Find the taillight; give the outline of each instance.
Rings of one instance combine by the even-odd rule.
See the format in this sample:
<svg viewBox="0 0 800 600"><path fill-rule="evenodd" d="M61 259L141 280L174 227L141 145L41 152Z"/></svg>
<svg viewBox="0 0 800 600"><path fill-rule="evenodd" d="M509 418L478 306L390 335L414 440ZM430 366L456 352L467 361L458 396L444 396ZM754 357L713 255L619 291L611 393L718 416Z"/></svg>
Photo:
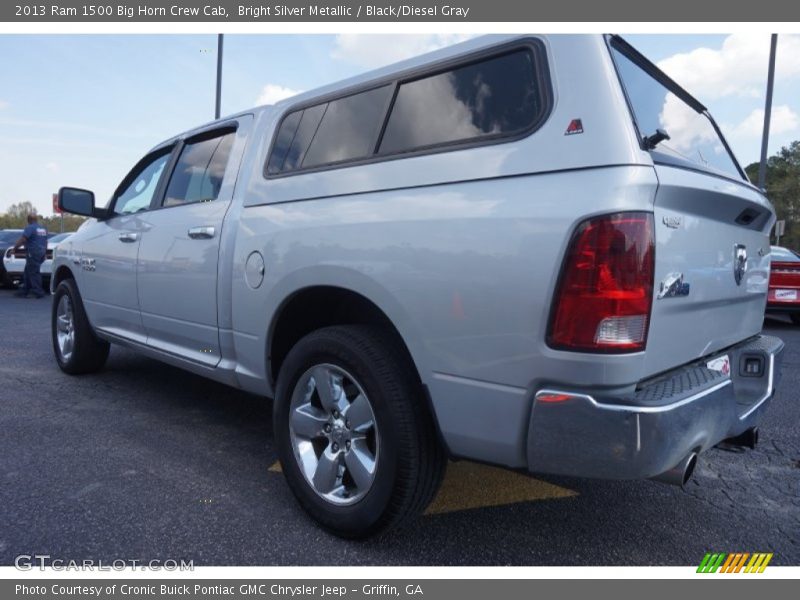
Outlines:
<svg viewBox="0 0 800 600"><path fill-rule="evenodd" d="M616 353L641 351L645 348L652 302L654 271L654 227L652 214L643 212L627 212L601 216L584 221L578 227L571 241L563 266L555 296L548 336L548 344L554 348L578 351Z"/></svg>

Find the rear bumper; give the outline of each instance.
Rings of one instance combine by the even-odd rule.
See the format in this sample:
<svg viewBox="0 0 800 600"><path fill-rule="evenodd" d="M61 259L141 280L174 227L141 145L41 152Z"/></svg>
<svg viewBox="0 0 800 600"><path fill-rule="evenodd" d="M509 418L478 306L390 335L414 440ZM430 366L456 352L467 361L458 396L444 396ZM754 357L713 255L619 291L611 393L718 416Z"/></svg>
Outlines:
<svg viewBox="0 0 800 600"><path fill-rule="evenodd" d="M783 302L779 303L769 303L766 308L766 312L772 314L793 314L800 313L800 302L794 303L788 303Z"/></svg>
<svg viewBox="0 0 800 600"><path fill-rule="evenodd" d="M700 452L757 425L778 384L784 344L779 338L758 335L717 355L729 357L730 375L709 369L705 361L670 372L643 387L630 397L607 397L601 391L573 390L557 387L539 390L535 396L528 434L528 465L531 472L615 479L632 479L653 477L671 469L692 452ZM762 357L764 368L760 376L745 376L740 373L740 365L745 358Z"/></svg>
<svg viewBox="0 0 800 600"><path fill-rule="evenodd" d="M767 298L766 312L771 313L778 313L788 314L800 312L800 287L798 287L797 282L791 282L771 283ZM795 298L787 298L786 294L792 294L793 291ZM780 299L778 296L779 292L784 294Z"/></svg>

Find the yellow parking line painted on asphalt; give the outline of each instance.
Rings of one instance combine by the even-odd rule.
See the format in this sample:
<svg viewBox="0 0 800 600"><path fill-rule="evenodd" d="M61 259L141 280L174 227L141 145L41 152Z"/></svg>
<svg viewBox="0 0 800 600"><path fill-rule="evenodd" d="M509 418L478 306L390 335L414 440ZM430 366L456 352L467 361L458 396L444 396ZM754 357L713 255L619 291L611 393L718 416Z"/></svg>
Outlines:
<svg viewBox="0 0 800 600"><path fill-rule="evenodd" d="M500 506L518 503L571 497L579 495L575 491L507 470L466 461L449 463L444 481L437 496L428 508L426 514L433 515L487 507ZM282 473L281 462L277 461L269 467L268 471L274 473Z"/></svg>
<svg viewBox="0 0 800 600"><path fill-rule="evenodd" d="M577 496L578 492L508 470L465 461L449 463L446 475L439 492L425 514L440 514L479 508L490 507L542 500L547 500Z"/></svg>

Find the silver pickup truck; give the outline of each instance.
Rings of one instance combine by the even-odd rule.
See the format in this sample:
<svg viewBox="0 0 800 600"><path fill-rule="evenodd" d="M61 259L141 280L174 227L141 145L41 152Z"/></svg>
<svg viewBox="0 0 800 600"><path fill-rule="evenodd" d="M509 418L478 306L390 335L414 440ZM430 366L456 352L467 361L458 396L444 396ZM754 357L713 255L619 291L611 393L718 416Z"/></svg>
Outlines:
<svg viewBox="0 0 800 600"><path fill-rule="evenodd" d="M618 36L529 35L480 38L199 127L157 145L129 172L105 207L97 207L91 191L62 187L58 203L67 212L94 217L56 251L53 269L52 339L56 359L62 370L73 375L101 369L111 342L274 401L275 446L288 484L306 511L327 529L348 538L374 535L422 512L437 492L448 458L472 459L528 472L604 478L658 479L681 485L691 476L698 454L721 442L753 447L759 422L778 381L783 342L760 334L768 287L773 208L744 173L706 108Z"/></svg>

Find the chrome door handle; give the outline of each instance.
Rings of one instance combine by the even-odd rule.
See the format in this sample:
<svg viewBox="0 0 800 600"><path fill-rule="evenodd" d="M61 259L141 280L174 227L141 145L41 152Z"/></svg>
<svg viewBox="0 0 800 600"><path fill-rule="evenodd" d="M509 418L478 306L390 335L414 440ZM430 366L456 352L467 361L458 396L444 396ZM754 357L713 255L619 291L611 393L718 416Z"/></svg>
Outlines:
<svg viewBox="0 0 800 600"><path fill-rule="evenodd" d="M212 226L200 226L196 227L193 227L188 230L188 236L193 239L210 239L214 237L215 233L215 228Z"/></svg>
<svg viewBox="0 0 800 600"><path fill-rule="evenodd" d="M130 243L138 241L139 237L138 233L127 232L119 234L118 239L122 242L126 243Z"/></svg>

